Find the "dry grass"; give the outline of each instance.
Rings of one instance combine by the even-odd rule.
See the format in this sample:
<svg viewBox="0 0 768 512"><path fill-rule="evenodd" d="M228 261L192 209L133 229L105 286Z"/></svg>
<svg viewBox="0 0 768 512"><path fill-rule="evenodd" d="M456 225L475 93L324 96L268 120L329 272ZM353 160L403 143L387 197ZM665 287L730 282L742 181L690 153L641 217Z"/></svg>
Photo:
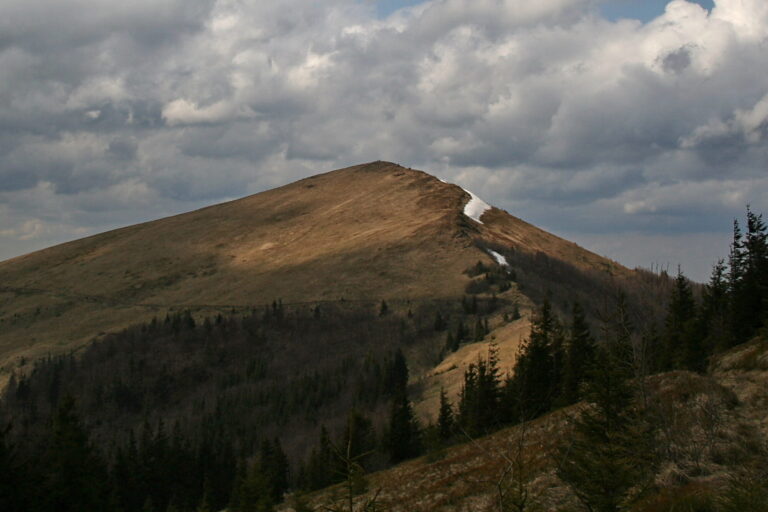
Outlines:
<svg viewBox="0 0 768 512"><path fill-rule="evenodd" d="M768 433L758 428L766 409L759 402L737 399L737 389L753 386L768 389L768 378L764 376L758 382L753 372L733 370L726 374L699 375L688 372L672 372L651 377L647 383L651 404L649 417L658 425L656 449L662 460L656 474L654 490L633 508L633 512L713 511L732 482L741 483L744 469L753 466L764 469ZM456 512L496 510L497 485L510 458L524 435L524 456L529 471L528 486L541 510L581 510L569 489L555 477L553 448L559 440L568 438L572 418L580 410L578 405L545 416L525 426L514 426L480 439L446 449L442 452L407 462L391 469L370 475L370 491L380 490L381 510L409 512L434 511ZM329 501L335 491L328 489L311 495L308 500L316 507ZM735 353L750 349L746 346L738 348Z"/></svg>
<svg viewBox="0 0 768 512"><path fill-rule="evenodd" d="M559 411L522 426L511 427L481 439L470 441L446 450L442 457L424 457L404 463L392 469L369 475L369 495L380 489L379 504L383 509L391 512L466 511L494 510L498 482L510 458L515 456L514 451L523 436L523 456L533 469L530 484L532 493L542 505L557 503L572 503L572 499L555 479L549 453L556 442L569 427L566 419L570 411ZM316 508L333 500L339 488L330 488L310 495L309 500ZM281 510L292 510L287 506Z"/></svg>
<svg viewBox="0 0 768 512"><path fill-rule="evenodd" d="M18 361L79 348L103 331L113 331L180 307L203 312L260 304L281 298L285 303L343 299L408 299L460 297L469 279L462 272L478 260L492 264L490 257L474 245L478 238L531 252L540 251L588 268L626 272L613 263L496 209L486 212L483 226L466 219L461 213L468 196L459 186L446 184L425 173L384 162L375 162L311 177L286 186L227 203L74 241L0 263L0 381Z"/></svg>
<svg viewBox="0 0 768 512"><path fill-rule="evenodd" d="M447 398L456 405L462 387L464 374L470 364L477 363L479 359L487 359L491 343L496 344L499 368L503 375L512 370L521 344L530 334L530 319L531 311L524 309L521 319L507 323L502 320L500 315L491 319L492 332L482 341L463 345L454 353L449 354L433 369L418 380L420 394L414 401L415 411L424 423L434 422L439 408L440 389L445 390Z"/></svg>
<svg viewBox="0 0 768 512"><path fill-rule="evenodd" d="M731 390L743 406L742 414L768 438L768 380L768 341L763 337L758 337L750 342L736 347L718 356L712 361L710 370L722 384Z"/></svg>
<svg viewBox="0 0 768 512"><path fill-rule="evenodd" d="M33 357L78 347L100 331L117 329L176 307L202 308L216 306L265 304L280 297L286 303L318 300L400 298L413 299L461 295L467 279L461 272L481 256L467 237L462 237L458 222L465 193L457 187L449 186L426 174L383 163L350 168L306 179L288 186L216 206L75 241L1 263L0 330L0 361L5 362L20 356Z"/></svg>
<svg viewBox="0 0 768 512"><path fill-rule="evenodd" d="M758 337L750 342L736 347L720 355L713 360L712 365L713 371L720 373L732 371L754 371L761 372L768 371L768 340L762 337Z"/></svg>

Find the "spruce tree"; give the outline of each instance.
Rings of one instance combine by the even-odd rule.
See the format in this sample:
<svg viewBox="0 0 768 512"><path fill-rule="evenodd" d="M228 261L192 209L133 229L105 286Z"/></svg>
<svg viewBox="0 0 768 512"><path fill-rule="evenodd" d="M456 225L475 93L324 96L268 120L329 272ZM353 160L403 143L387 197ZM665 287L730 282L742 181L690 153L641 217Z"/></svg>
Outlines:
<svg viewBox="0 0 768 512"><path fill-rule="evenodd" d="M696 317L696 306L688 279L684 275L678 268L678 273L675 279L665 324L663 357L661 362L662 370L677 369L689 369L692 364L692 360L700 355L700 351L695 346L699 341L694 329Z"/></svg>
<svg viewBox="0 0 768 512"><path fill-rule="evenodd" d="M471 363L464 372L464 380L459 399L458 412L459 423L465 434L475 437L480 435L481 428L479 422L479 416L478 412L480 407L479 402L478 368L476 363Z"/></svg>
<svg viewBox="0 0 768 512"><path fill-rule="evenodd" d="M498 367L498 357L495 342L489 345L488 359L479 358L477 362L469 365L465 372L463 385L459 402L459 423L466 434L472 437L483 435L496 428L501 422L500 406L501 398L500 377Z"/></svg>
<svg viewBox="0 0 768 512"><path fill-rule="evenodd" d="M510 393L517 396L519 413L529 420L550 410L557 391L558 377L555 372L555 367L552 351L552 342L559 328L558 323L553 314L549 301L545 300L538 314L533 321L529 338L523 344L514 368L514 374L512 386L515 390Z"/></svg>
<svg viewBox="0 0 768 512"><path fill-rule="evenodd" d="M558 450L558 477L569 485L586 509L595 512L617 512L628 509L629 505L641 495L643 490L650 484L653 474L652 444L653 435L633 402L633 393L626 380L626 375L620 364L608 350L599 347L585 387L585 397L589 405L575 421L573 435L566 441L562 442Z"/></svg>
<svg viewBox="0 0 768 512"><path fill-rule="evenodd" d="M106 505L104 484L106 480L106 468L100 457L91 444L88 433L81 423L76 411L74 399L66 396L54 415L51 426L50 443L44 458L45 478L40 496L45 500L44 509L65 512L78 512L84 510L100 510Z"/></svg>
<svg viewBox="0 0 768 512"><path fill-rule="evenodd" d="M406 360L401 350L398 348L393 357L389 366L386 377L388 390L393 395L397 394L400 390L404 390L407 385L409 374Z"/></svg>
<svg viewBox="0 0 768 512"><path fill-rule="evenodd" d="M237 462L236 472L235 477L229 498L228 509L233 512L241 512L244 502L244 495L243 491L248 474L247 475L248 466L245 460L241 458Z"/></svg>
<svg viewBox="0 0 768 512"><path fill-rule="evenodd" d="M282 500L283 494L287 491L288 487L289 467L287 458L278 439L271 441L264 439L261 444L259 458L259 467L263 473L270 496L273 502L276 503Z"/></svg>
<svg viewBox="0 0 768 512"><path fill-rule="evenodd" d="M6 426L0 426L0 510L7 511L24 510L29 509L29 505L25 491L31 475L28 474L27 469L20 461L14 447L8 439L11 428L10 424Z"/></svg>
<svg viewBox="0 0 768 512"><path fill-rule="evenodd" d="M440 393L440 397L438 421L437 423L438 435L441 442L446 443L452 439L455 434L454 415L452 406L446 395L445 390L441 388Z"/></svg>
<svg viewBox="0 0 768 512"><path fill-rule="evenodd" d="M116 500L119 504L121 509L128 511L140 510L148 493L146 485L142 478L143 472L138 447L133 430L130 430L126 444L118 449L115 458L111 473L112 479L112 486L116 495Z"/></svg>
<svg viewBox="0 0 768 512"><path fill-rule="evenodd" d="M744 241L744 248L746 260L741 291L742 297L741 303L744 309L742 313L742 334L741 339L745 341L756 333L765 322L768 309L768 235L766 231L766 226L761 215L756 214L747 208L747 231Z"/></svg>
<svg viewBox="0 0 768 512"><path fill-rule="evenodd" d="M402 389L397 393L392 402L389 424L387 444L390 462L396 463L419 455L420 451L419 426L413 412L411 403L407 396L406 390Z"/></svg>
<svg viewBox="0 0 768 512"><path fill-rule="evenodd" d="M567 343L565 369L563 373L563 383L561 397L562 405L573 404L581 399L581 389L586 380L588 369L593 365L595 354L595 344L583 309L579 303L574 303L572 310L572 316L570 330Z"/></svg>
<svg viewBox="0 0 768 512"><path fill-rule="evenodd" d="M703 349L705 353L721 352L731 346L731 334L729 328L729 301L728 286L726 274L726 267L723 260L719 260L713 268L709 283L705 287L698 322L697 334L703 338ZM696 369L701 371L705 368L702 360Z"/></svg>
<svg viewBox="0 0 768 512"><path fill-rule="evenodd" d="M487 360L480 360L478 366L478 423L483 432L486 433L498 427L499 423L500 379L498 364L498 349L494 341L489 344Z"/></svg>
<svg viewBox="0 0 768 512"><path fill-rule="evenodd" d="M240 491L240 508L235 512L273 512L275 503L273 499L271 486L266 469L257 461L250 468Z"/></svg>
<svg viewBox="0 0 768 512"><path fill-rule="evenodd" d="M733 238L730 246L728 282L729 288L729 326L732 344L737 344L746 340L749 335L747 314L747 293L745 289L744 276L746 272L746 254L743 237L738 220L734 218L733 225Z"/></svg>
<svg viewBox="0 0 768 512"><path fill-rule="evenodd" d="M340 481L341 475L341 469L338 464L330 438L325 426L321 426L319 442L319 446L312 451L305 469L305 479L304 486L306 490L314 490L319 489Z"/></svg>

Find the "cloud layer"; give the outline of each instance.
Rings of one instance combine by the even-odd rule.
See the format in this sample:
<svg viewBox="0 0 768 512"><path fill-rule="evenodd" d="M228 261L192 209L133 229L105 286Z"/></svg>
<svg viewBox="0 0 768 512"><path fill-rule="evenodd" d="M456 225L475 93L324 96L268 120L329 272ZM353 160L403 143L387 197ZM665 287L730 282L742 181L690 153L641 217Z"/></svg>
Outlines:
<svg viewBox="0 0 768 512"><path fill-rule="evenodd" d="M711 12L684 0L670 1L663 15L646 24L630 20L609 21L599 16L596 0L433 0L379 20L372 5L356 1L140 0L119 5L105 0L7 0L0 23L0 258L115 226L140 221L269 188L316 172L381 158L430 171L464 185L512 213L632 263L632 233L649 239L709 240L720 235L749 202L757 210L768 210L768 6L764 0L718 0ZM683 244L675 257L700 279L723 248L687 254Z"/></svg>

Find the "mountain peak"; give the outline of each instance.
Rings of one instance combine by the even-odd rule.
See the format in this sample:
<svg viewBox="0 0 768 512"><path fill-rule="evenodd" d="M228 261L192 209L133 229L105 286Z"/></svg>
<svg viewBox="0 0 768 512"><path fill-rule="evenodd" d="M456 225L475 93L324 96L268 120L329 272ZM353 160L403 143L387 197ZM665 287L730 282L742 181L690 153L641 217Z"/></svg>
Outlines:
<svg viewBox="0 0 768 512"><path fill-rule="evenodd" d="M469 279L463 272L479 260L492 264L506 251L541 252L579 267L607 269L612 263L487 205L471 193L428 174L389 162L377 161L316 175L275 189L192 212L111 231L0 262L1 302L0 365L19 357L68 350L88 342L93 336L174 310L210 311L251 307L281 299L286 303L345 300L418 299L462 297Z"/></svg>

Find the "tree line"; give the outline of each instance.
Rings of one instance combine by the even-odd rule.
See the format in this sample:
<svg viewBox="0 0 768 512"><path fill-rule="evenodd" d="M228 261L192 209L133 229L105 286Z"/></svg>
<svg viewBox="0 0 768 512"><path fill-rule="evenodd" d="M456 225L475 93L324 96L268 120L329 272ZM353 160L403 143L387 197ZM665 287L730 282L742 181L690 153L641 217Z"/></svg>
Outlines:
<svg viewBox="0 0 768 512"><path fill-rule="evenodd" d="M443 353L444 326L470 321L460 300L366 305L344 301L291 308L276 300L269 307L199 318L184 310L106 336L79 353L36 360L31 374L13 376L0 405L0 420L4 458L0 458L3 489L27 510L53 510L53 504L38 498L57 494L42 483L59 479L49 467L78 468L77 461L86 462L95 477L67 484L82 490L101 482L84 497L67 499L77 504L98 499L102 510L195 510L200 506L248 510L256 495L262 496L259 511L278 501L285 488L317 488L332 471L320 470L328 460L328 448L313 451L314 436L330 439L346 428L347 411L355 411L354 432L369 423L377 451L364 461L368 469L381 467L418 453L417 428L406 389L408 371L404 351L431 364ZM67 439L76 439L80 456L55 464L51 461L58 418L66 418ZM262 473L273 462L264 462L267 443L287 462L287 484L271 485ZM474 300L476 315L488 311L490 300ZM40 485L13 485L5 475L23 475L23 481ZM413 447L403 450L399 439L411 433ZM392 417L413 421L408 428Z"/></svg>
<svg viewBox="0 0 768 512"><path fill-rule="evenodd" d="M699 297L681 271L674 279L663 324L638 327L629 298L619 291L609 308L587 303L593 314L574 301L564 322L546 297L533 318L531 330L511 371L503 374L494 347L464 372L462 390L455 403L442 391L436 424L420 425L414 415L407 385L409 370L403 348L419 358L417 341L430 340L431 358L488 334L487 316L500 304L495 296L481 299L474 295L438 308L413 305L397 313L384 300L375 308L326 304L300 311L287 310L279 301L245 315L219 315L200 320L185 311L127 329L89 347L80 357L68 356L39 360L30 376L14 376L4 396L0 416L0 507L4 510L55 510L186 511L197 510L270 511L288 489L310 490L346 481L351 493L365 490L364 473L512 425L528 421L559 408L584 401L589 407L575 424L573 442L563 447L557 472L589 510L620 510L630 494L653 472L653 462L623 455L642 452L654 438L653 426L639 420L638 388L632 384L649 375L674 369L704 372L710 356L750 339L765 328L768 317L768 240L762 216L747 210L746 233L736 221L728 262L719 262ZM478 268L475 276L486 276L491 294L515 277L506 271ZM589 317L601 319L597 329Z"/></svg>

